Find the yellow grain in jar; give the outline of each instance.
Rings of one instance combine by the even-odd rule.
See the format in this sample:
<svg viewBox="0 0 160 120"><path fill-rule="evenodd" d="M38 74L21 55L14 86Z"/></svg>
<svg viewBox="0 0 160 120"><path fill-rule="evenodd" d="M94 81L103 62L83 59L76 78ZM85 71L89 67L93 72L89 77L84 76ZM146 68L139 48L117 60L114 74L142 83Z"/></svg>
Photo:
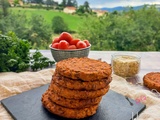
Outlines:
<svg viewBox="0 0 160 120"><path fill-rule="evenodd" d="M120 54L116 54L112 55L112 67L114 74L124 77L130 77L134 76L139 73L140 67L140 57L136 55Z"/></svg>

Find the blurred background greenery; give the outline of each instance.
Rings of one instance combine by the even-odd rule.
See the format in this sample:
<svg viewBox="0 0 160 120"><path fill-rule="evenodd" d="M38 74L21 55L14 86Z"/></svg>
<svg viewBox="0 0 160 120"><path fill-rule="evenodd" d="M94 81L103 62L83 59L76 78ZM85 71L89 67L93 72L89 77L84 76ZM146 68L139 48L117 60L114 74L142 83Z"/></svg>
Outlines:
<svg viewBox="0 0 160 120"><path fill-rule="evenodd" d="M53 3L57 7L49 6L44 6L41 4L37 4L34 6L31 4L27 4L27 3L22 6L16 7L19 5L15 0L14 7L10 7L9 2L7 5L7 0L1 0L0 21L0 28L1 34L6 35L10 31L14 32L20 39L24 39L28 41L31 45L31 49L49 49L48 45L51 43L53 38L57 36L64 31L70 32L75 38L87 39L91 42L92 46L92 50L106 50L129 51L160 51L160 12L155 5L147 6L146 4L142 9L134 10L131 6L126 10L121 11L107 12L103 16L97 17L96 13L89 7L89 3L86 2L82 5L77 7L77 3L71 5L77 8L75 14L68 14L63 12L63 9L67 6L63 2L60 4Z"/></svg>

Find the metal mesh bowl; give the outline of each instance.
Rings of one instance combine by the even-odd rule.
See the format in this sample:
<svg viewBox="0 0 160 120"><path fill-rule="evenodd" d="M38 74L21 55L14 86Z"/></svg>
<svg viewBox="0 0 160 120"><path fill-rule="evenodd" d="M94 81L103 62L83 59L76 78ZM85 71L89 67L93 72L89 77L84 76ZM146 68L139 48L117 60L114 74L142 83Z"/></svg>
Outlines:
<svg viewBox="0 0 160 120"><path fill-rule="evenodd" d="M91 45L88 47L82 49L68 50L61 50L50 47L52 46L50 44L49 47L51 51L51 53L53 57L56 62L60 61L64 59L76 57L88 57Z"/></svg>

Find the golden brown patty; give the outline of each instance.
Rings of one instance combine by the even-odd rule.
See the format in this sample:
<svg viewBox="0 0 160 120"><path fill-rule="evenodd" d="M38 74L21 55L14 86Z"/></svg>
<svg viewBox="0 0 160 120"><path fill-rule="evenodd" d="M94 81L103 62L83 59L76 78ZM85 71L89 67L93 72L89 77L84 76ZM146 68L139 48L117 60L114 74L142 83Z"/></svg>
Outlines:
<svg viewBox="0 0 160 120"><path fill-rule="evenodd" d="M99 80L105 78L109 78L107 77L111 76L112 70L111 71L111 66L105 62L99 61L101 60L96 60L88 58L68 58L70 59L66 59L61 61L56 64L56 71L60 74L66 77L68 77L74 79L80 79L84 81L92 81Z"/></svg>
<svg viewBox="0 0 160 120"><path fill-rule="evenodd" d="M156 89L159 93L160 91L160 72L152 72L147 74L143 77L143 81L144 85L150 89Z"/></svg>
<svg viewBox="0 0 160 120"><path fill-rule="evenodd" d="M61 86L56 84L56 82L55 84L53 80L50 85L50 88L48 89L52 89L50 90L56 93L60 96L71 99L89 99L99 97L104 95L108 92L109 88L109 86L108 84L105 88L97 90L92 91L80 90L82 91L78 90L72 90Z"/></svg>
<svg viewBox="0 0 160 120"><path fill-rule="evenodd" d="M62 106L69 108L78 108L91 107L91 106L99 104L102 98L103 97L99 97L91 99L78 99L80 100L74 99L68 99L60 96L53 92L48 91L49 97L50 100L55 103Z"/></svg>
<svg viewBox="0 0 160 120"><path fill-rule="evenodd" d="M91 107L79 109L74 109L63 107L59 105L58 105L50 100L48 95L46 92L44 95L43 93L42 99L42 103L45 108L52 113L62 117L74 119L79 119L87 117L92 115L95 114L98 107L98 104L96 105L91 106Z"/></svg>
<svg viewBox="0 0 160 120"><path fill-rule="evenodd" d="M63 76L55 72L55 74L54 74L52 79L57 83L57 84L70 89L81 90L96 90L104 88L111 82L111 77L107 78L109 79L106 78L101 80L93 81L88 82L80 80L74 80Z"/></svg>

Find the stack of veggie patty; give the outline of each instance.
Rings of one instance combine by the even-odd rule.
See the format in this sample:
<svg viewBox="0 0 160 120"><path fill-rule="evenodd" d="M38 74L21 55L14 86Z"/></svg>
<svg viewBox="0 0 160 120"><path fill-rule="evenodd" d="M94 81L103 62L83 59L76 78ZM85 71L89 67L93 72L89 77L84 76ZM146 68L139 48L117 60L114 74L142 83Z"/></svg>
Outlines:
<svg viewBox="0 0 160 120"><path fill-rule="evenodd" d="M112 74L111 66L105 62L88 58L71 58L60 61L56 65L56 69L54 75L53 75L51 83L48 89L42 96L42 102L45 108L46 108L51 112L59 116L65 117L66 118L79 119L87 117L92 115L95 114L103 95L104 95L108 92L109 88L109 84L111 81L111 72Z"/></svg>

